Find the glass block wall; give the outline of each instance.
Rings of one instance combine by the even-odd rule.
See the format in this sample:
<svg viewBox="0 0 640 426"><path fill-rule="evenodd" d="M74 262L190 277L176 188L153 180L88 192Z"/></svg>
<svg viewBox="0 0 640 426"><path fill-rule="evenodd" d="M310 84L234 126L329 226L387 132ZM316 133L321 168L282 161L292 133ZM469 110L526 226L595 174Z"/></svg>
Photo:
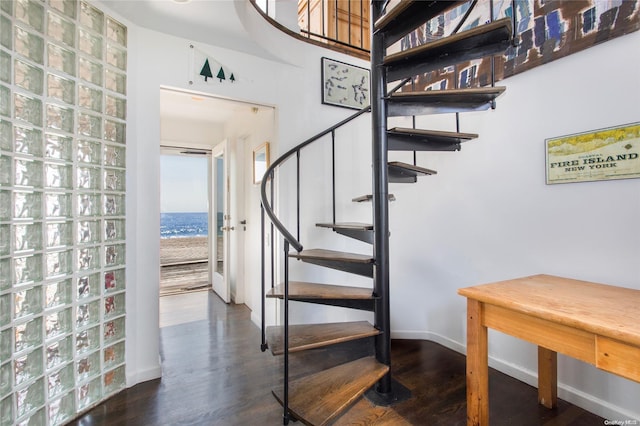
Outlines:
<svg viewBox="0 0 640 426"><path fill-rule="evenodd" d="M90 4L75 0L0 0L0 425L28 424L47 425L61 424L125 386L124 343L125 329L125 140L127 28Z"/></svg>

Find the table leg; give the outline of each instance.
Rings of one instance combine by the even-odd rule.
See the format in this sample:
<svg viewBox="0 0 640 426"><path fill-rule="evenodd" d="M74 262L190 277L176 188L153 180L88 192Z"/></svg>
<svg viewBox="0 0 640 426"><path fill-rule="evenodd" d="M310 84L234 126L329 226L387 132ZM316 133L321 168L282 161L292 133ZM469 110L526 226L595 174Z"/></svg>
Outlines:
<svg viewBox="0 0 640 426"><path fill-rule="evenodd" d="M549 409L557 407L557 353L544 347L538 346L538 397L539 403Z"/></svg>
<svg viewBox="0 0 640 426"><path fill-rule="evenodd" d="M467 370L466 374L467 382L467 426L489 426L488 373L488 358L487 327L483 326L482 321L482 314L483 304L477 300L467 299Z"/></svg>

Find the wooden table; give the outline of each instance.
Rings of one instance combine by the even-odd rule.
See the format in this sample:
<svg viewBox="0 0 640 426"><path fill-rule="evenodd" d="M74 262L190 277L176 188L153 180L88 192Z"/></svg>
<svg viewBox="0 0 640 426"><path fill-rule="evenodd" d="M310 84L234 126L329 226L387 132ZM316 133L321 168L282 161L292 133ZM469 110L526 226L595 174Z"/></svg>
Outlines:
<svg viewBox="0 0 640 426"><path fill-rule="evenodd" d="M467 298L467 425L489 425L488 380L488 354L487 329L492 328L538 345L538 388L539 402L546 407L553 408L557 403L557 352L589 363L601 369L640 383L640 290L624 288L546 275L536 275L528 277L459 289L458 293Z"/></svg>

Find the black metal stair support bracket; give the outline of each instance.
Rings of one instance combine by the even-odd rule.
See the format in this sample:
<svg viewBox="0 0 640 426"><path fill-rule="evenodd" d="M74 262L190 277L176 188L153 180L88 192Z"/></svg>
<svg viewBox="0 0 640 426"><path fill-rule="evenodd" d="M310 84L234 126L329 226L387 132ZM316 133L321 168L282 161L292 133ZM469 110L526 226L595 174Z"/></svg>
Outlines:
<svg viewBox="0 0 640 426"><path fill-rule="evenodd" d="M375 302L376 309L374 315L375 325L382 333L375 338L376 359L383 364L391 366L389 282L389 232L388 209L388 173L387 162L388 158L387 143L387 120L385 96L387 87L386 72L383 66L385 47L384 32L372 34L371 47L371 74L372 147L373 169L373 208L374 242L373 246L374 262L374 294L380 297ZM376 384L376 393L383 395L391 395L392 391L391 370ZM383 12L381 1L375 0L372 3L372 22L376 22Z"/></svg>

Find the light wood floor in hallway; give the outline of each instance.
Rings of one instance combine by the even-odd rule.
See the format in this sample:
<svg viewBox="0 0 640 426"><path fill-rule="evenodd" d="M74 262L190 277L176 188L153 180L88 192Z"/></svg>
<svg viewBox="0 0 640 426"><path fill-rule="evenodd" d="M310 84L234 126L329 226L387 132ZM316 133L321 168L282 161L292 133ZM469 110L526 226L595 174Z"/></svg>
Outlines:
<svg viewBox="0 0 640 426"><path fill-rule="evenodd" d="M271 388L280 383L281 358L260 352L260 331L250 320L250 311L245 305L226 305L211 291L202 291L160 298L162 323L161 336L162 379L142 383L123 391L71 423L84 426L105 425L192 425L257 426L282 424L282 410L271 394ZM422 341L394 340L392 344L393 376L413 392L412 398L386 410L393 410L410 425L466 425L465 356L434 343ZM492 425L603 426L603 419L561 400L557 409L548 410L538 405L536 389L491 369L490 376L490 416ZM357 403L348 415L336 421L337 425L397 425L398 421L388 422L381 421L385 409L375 408L365 399ZM370 417L366 421L344 420L361 418L362 413Z"/></svg>

